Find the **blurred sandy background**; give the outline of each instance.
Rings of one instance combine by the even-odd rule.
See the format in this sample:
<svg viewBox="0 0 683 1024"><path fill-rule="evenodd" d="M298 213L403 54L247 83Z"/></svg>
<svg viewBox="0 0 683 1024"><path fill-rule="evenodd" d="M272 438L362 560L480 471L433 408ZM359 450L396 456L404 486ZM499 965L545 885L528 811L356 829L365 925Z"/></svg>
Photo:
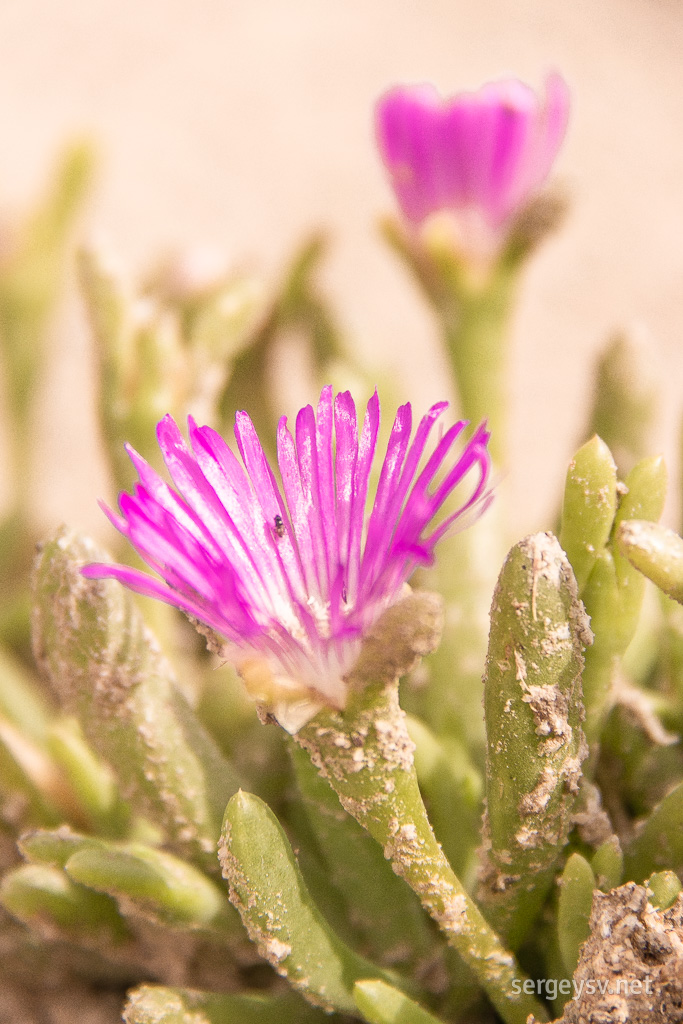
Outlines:
<svg viewBox="0 0 683 1024"><path fill-rule="evenodd" d="M86 132L98 141L101 160L98 186L86 220L87 231L102 236L132 274L142 273L167 246L208 242L271 276L277 273L306 229L326 226L334 239L325 281L357 350L375 351L395 376L399 392L423 407L444 392L433 324L405 275L377 236L376 218L393 207L372 140L372 107L377 96L394 81L432 79L446 92L475 87L488 79L512 73L539 87L548 68L559 68L572 86L574 104L568 137L556 169L574 196L568 225L536 256L525 283L512 337L512 459L509 478L519 532L545 525L581 427L594 355L613 326L642 320L653 334L652 356L664 375L658 446L670 449L681 407L680 384L683 361L683 11L680 0L423 0L416 2L337 0L242 1L118 0L0 0L0 206L10 214L39 191L65 138ZM36 435L41 461L34 485L44 528L62 520L106 534L95 501L109 486L98 458L89 382L91 359L81 306L72 288L56 327Z"/></svg>

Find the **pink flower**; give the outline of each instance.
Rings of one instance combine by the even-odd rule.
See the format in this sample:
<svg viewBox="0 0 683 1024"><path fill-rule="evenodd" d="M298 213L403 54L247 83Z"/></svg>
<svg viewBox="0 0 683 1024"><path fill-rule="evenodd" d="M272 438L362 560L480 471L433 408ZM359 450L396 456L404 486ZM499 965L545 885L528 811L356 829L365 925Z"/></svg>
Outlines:
<svg viewBox="0 0 683 1024"><path fill-rule="evenodd" d="M390 174L397 199L406 220L418 226L432 213L445 210L454 214L465 237L474 230L487 233L491 244L499 245L511 221L546 180L564 137L569 113L569 94L567 85L557 73L547 77L545 98L542 102L532 89L514 78L486 84L477 93L465 93L443 100L432 84L394 87L379 100L376 112L376 132L381 155Z"/></svg>
<svg viewBox="0 0 683 1024"><path fill-rule="evenodd" d="M161 580L123 565L93 564L81 570L88 578L116 578L134 591L174 604L225 639L224 654L257 689L267 678L271 704L284 727L296 732L323 704L344 707L346 689L344 678L357 660L362 636L397 598L416 565L432 563L435 543L467 513L478 515L490 501L488 432L482 424L462 451L457 444L466 422L457 422L437 440L423 467L419 467L434 425L448 403L435 404L421 420L411 444L412 416L410 403L400 407L394 421L371 513L366 522L365 509L379 429L379 402L376 392L369 401L359 441L355 405L348 391L333 398L331 386L323 388L316 416L311 405L298 412L294 438L282 417L277 432L278 461L282 485L278 483L247 413L236 414L235 435L242 462L215 431L189 420L190 450L170 415L158 423L158 441L175 489L169 486L131 447L127 450L140 477L133 494L120 495L120 514L104 509L114 526L124 535ZM438 526L433 519L462 480L468 495Z"/></svg>

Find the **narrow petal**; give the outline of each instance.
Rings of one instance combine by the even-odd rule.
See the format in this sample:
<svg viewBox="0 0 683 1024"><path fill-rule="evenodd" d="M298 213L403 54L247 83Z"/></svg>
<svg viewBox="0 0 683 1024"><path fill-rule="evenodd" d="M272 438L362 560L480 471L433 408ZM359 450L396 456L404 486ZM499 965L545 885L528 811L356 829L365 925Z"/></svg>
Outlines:
<svg viewBox="0 0 683 1024"><path fill-rule="evenodd" d="M474 465L479 466L482 476L486 478L490 468L490 458L487 445L490 438L490 434L485 424L481 424L466 447L459 459L436 490L432 498L436 509L440 508L447 497L466 475Z"/></svg>
<svg viewBox="0 0 683 1024"><path fill-rule="evenodd" d="M333 408L333 393L331 385L322 389L317 411L316 440L319 490L323 537L326 548L328 575L331 585L339 570L338 543L335 510L335 490L332 442L334 417Z"/></svg>
<svg viewBox="0 0 683 1024"><path fill-rule="evenodd" d="M354 475L352 500L350 510L348 552L347 559L348 573L347 592L349 602L355 602L360 576L361 554L361 545L370 474L375 451L379 427L379 400L376 390L368 402L359 445Z"/></svg>
<svg viewBox="0 0 683 1024"><path fill-rule="evenodd" d="M489 436L485 425L480 426L460 457L433 495L429 493L429 488L436 474L447 457L462 429L462 424L456 424L444 436L416 482L407 502L395 535L395 547L408 549L414 544L425 549L426 556L430 559L436 536L441 537L446 530L438 530L428 539L422 537L423 531L438 513L446 500L471 469L476 466L479 471L479 477L470 497L449 520L449 525L483 496L490 467L490 459L486 445Z"/></svg>
<svg viewBox="0 0 683 1024"><path fill-rule="evenodd" d="M300 410L296 422L296 442L299 471L311 541L313 563L318 583L319 592L325 599L329 591L329 575L327 554L321 510L321 500L318 467L317 434L315 417L312 407L309 405Z"/></svg>
<svg viewBox="0 0 683 1024"><path fill-rule="evenodd" d="M343 586L345 590L348 583L348 557L351 529L351 513L354 489L354 481L358 451L358 441L356 407L349 392L338 393L335 399L334 408L336 447L335 469L336 479L336 515L338 535L339 553L338 559L343 573Z"/></svg>
<svg viewBox="0 0 683 1024"><path fill-rule="evenodd" d="M496 121L487 179L482 196L482 204L486 210L489 221L496 226L504 221L509 216L521 199L521 192L526 188L524 167L529 149L533 144L537 103L534 91L514 80L508 83L500 83L500 99L496 106Z"/></svg>
<svg viewBox="0 0 683 1024"><path fill-rule="evenodd" d="M278 425L277 442L279 467L288 508L299 554L301 567L304 579L306 594L319 593L319 583L315 567L314 546L309 517L309 504L302 485L295 441L287 427L286 417L282 417Z"/></svg>
<svg viewBox="0 0 683 1024"><path fill-rule="evenodd" d="M428 489L463 429L464 423L460 421L449 428L440 440L414 484L408 497L396 530L394 540L396 544L401 545L405 543L410 533L415 533L416 540L437 510L435 502L428 494Z"/></svg>
<svg viewBox="0 0 683 1024"><path fill-rule="evenodd" d="M185 597L175 589L147 574L124 565L113 565L101 563L92 563L81 568L81 574L90 579L115 579L136 593L162 601L177 608L198 619L229 639L235 641L243 640L251 633L258 634L259 628L256 623L251 623L251 629L247 631L247 621L241 608L235 617L237 621L232 624L226 617L222 608L220 613L210 605L200 600L192 600Z"/></svg>
<svg viewBox="0 0 683 1024"><path fill-rule="evenodd" d="M127 537L128 531L127 523L125 518L109 508L105 502L101 500L97 502L100 508L110 522L123 536Z"/></svg>
<svg viewBox="0 0 683 1024"><path fill-rule="evenodd" d="M144 559L167 579L173 578L174 584L183 589L190 588L209 600L214 594L212 578L215 574L207 553L184 528L159 506L150 501L140 486L135 497L123 495L121 501L122 511L128 522L128 537Z"/></svg>
<svg viewBox="0 0 683 1024"><path fill-rule="evenodd" d="M477 190L477 167L472 165L476 155L476 149L473 145L473 135L477 128L478 106L471 95L464 95L444 104L437 134L438 159L437 164L440 181L439 190L440 200L438 206L433 207L429 212L433 212L437 209L458 208L472 203Z"/></svg>
<svg viewBox="0 0 683 1024"><path fill-rule="evenodd" d="M235 529L236 542L241 544L244 557L249 559L253 573L272 601L276 601L278 593L291 587L296 591L299 600L305 600L305 590L297 553L291 538L288 517L282 517L286 528L285 536L280 538L274 530L257 530L256 525L261 520L260 507L242 465L221 437L209 427L198 428L190 417L190 435L195 456L206 478L211 484Z"/></svg>
<svg viewBox="0 0 683 1024"><path fill-rule="evenodd" d="M388 511L392 498L397 492L412 430L412 411L409 403L398 409L387 446L387 451L380 474L376 496L368 525L363 564L363 572L367 571L367 565L370 552L381 550L381 539L387 527Z"/></svg>
<svg viewBox="0 0 683 1024"><path fill-rule="evenodd" d="M438 179L434 172L437 156L433 142L439 110L439 97L432 85L393 89L380 100L377 107L376 126L378 142L386 165L392 177L393 187L404 215L411 221L420 222L432 210L439 207L441 197L438 191Z"/></svg>
<svg viewBox="0 0 683 1024"><path fill-rule="evenodd" d="M250 417L244 412L237 412L235 423L235 436L242 459L260 507L264 526L273 522L275 515L282 515L286 510L278 487Z"/></svg>
<svg viewBox="0 0 683 1024"><path fill-rule="evenodd" d="M387 491L383 515L377 517L374 524L372 545L367 542L362 569L362 594L367 595L372 592L377 582L380 578L391 548L392 539L407 495L415 480L416 473L435 422L447 407L449 403L443 402L434 405L421 420L403 466L399 479ZM461 421L458 425L461 430L465 427L465 421ZM379 500L381 484L377 494Z"/></svg>
<svg viewBox="0 0 683 1024"><path fill-rule="evenodd" d="M462 519L474 506L481 505L479 515L487 508L491 495L487 487L491 466L491 458L487 447L490 436L485 424L481 424L460 458L441 485L433 497L436 510L440 509L451 493L473 470L477 470L477 480L467 501L462 504L459 509L450 516L427 538L426 543L432 547L452 526L457 520Z"/></svg>
<svg viewBox="0 0 683 1024"><path fill-rule="evenodd" d="M265 544L273 540L273 533L276 516L289 523L289 518L286 503L281 493L250 418L246 413L238 412L236 416L235 429L235 436L242 459L253 487L261 514L255 517L254 525L261 543ZM298 592L299 574L294 551L290 543L276 545L276 553L285 568L288 588L293 592Z"/></svg>
<svg viewBox="0 0 683 1024"><path fill-rule="evenodd" d="M161 506L198 540L206 544L218 555L219 549L214 542L215 537L202 515L206 511L203 502L199 502L199 508L194 510L173 491L149 464L130 446L126 446L127 452L139 476L141 483L154 502Z"/></svg>
<svg viewBox="0 0 683 1024"><path fill-rule="evenodd" d="M546 179L564 139L568 124L570 108L570 94L568 85L559 73L551 73L546 80L546 95L545 102L539 114L538 142L535 157L535 171L531 187L535 188Z"/></svg>

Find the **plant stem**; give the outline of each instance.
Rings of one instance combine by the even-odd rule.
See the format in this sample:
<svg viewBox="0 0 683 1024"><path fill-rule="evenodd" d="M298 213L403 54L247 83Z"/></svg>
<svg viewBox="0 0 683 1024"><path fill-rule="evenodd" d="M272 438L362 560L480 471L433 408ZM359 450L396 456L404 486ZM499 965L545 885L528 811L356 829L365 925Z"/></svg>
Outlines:
<svg viewBox="0 0 683 1024"><path fill-rule="evenodd" d="M398 701L398 688L396 682L351 689L345 711L324 710L294 736L338 795L343 806L380 843L395 872L409 884L448 939L470 967L506 1024L524 1024L531 1012L541 1021L549 1019L543 1006L531 995L523 992L525 978L511 953L504 947L454 873L433 833L419 790L412 755L413 748Z"/></svg>
<svg viewBox="0 0 683 1024"><path fill-rule="evenodd" d="M517 285L523 261L518 253L505 250L489 268L472 268L460 257L448 239L435 232L419 242L409 236L396 224L389 222L383 225L386 239L408 266L432 307L449 356L463 416L475 424L487 419L492 435L489 446L495 465L501 465L504 460L507 431L505 386L506 352L506 333L516 297Z"/></svg>
<svg viewBox="0 0 683 1024"><path fill-rule="evenodd" d="M451 270L448 280L454 299L447 309L440 310L440 324L457 381L463 415L475 424L487 419L491 433L490 448L494 463L500 466L505 460L505 442L507 435L507 415L505 339L515 296L517 275L504 266L495 268L486 282L469 281L463 273L455 275L453 267L443 266L444 277Z"/></svg>

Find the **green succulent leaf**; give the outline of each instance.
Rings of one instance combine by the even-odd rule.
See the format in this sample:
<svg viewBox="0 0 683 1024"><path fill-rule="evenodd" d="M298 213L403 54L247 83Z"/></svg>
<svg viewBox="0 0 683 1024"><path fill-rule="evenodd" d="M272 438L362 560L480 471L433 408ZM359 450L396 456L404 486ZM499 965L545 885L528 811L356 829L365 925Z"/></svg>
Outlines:
<svg viewBox="0 0 683 1024"><path fill-rule="evenodd" d="M568 860L561 879L558 906L557 924L560 949L566 971L571 977L578 962L580 947L590 934L589 922L594 890L596 886L595 877L590 864L578 853L573 853Z"/></svg>
<svg viewBox="0 0 683 1024"><path fill-rule="evenodd" d="M580 448L571 461L567 473L562 512L562 523L559 540L571 563L577 582L579 594L583 591L598 554L608 542L617 508L617 470L609 448L596 434Z"/></svg>
<svg viewBox="0 0 683 1024"><path fill-rule="evenodd" d="M28 425L26 419L34 393L45 350L45 330L63 281L66 248L76 219L92 181L94 169L94 154L89 143L73 143L62 155L46 197L33 213L23 231L17 248L0 268L0 343L8 379L8 396L17 431L25 434Z"/></svg>
<svg viewBox="0 0 683 1024"><path fill-rule="evenodd" d="M88 540L62 529L42 547L35 566L33 633L35 658L65 710L77 716L89 742L115 770L125 797L136 802L136 811L147 814L165 830L172 845L210 872L217 873L216 848L224 804L238 787L237 776L176 686L171 670L146 628L130 594L117 582L84 579L79 570L83 564L107 560L107 555Z"/></svg>
<svg viewBox="0 0 683 1024"><path fill-rule="evenodd" d="M423 645L426 622L420 623L416 615L420 603L408 603L413 613L409 620L402 617L408 609L392 608L389 620L380 621L365 656L362 652L354 672L345 710L323 710L294 736L334 789L345 809L380 843L394 870L410 885L452 946L459 952L507 1024L524 1024L531 1012L540 1020L548 1019L542 1005L522 987L525 979L513 956L484 917L448 863L429 823L414 769L411 742L398 701L398 676L410 650L414 658L413 642L418 634ZM394 681L371 682L383 663L387 672L393 663ZM402 632L391 644L395 629L400 623ZM387 645L388 657L380 660L383 645Z"/></svg>
<svg viewBox="0 0 683 1024"><path fill-rule="evenodd" d="M368 1024L440 1024L439 1020L399 990L379 979L369 979L355 983L353 993L356 1004Z"/></svg>
<svg viewBox="0 0 683 1024"><path fill-rule="evenodd" d="M323 1024L330 1017L310 1006L292 994L274 996L254 994L226 995L187 989L147 985L143 985L130 992L123 1016L125 1024Z"/></svg>
<svg viewBox="0 0 683 1024"><path fill-rule="evenodd" d="M633 567L653 582L664 593L683 605L683 539L672 531L658 524L645 520L622 520L616 535L617 543L621 553L626 557Z"/></svg>
<svg viewBox="0 0 683 1024"><path fill-rule="evenodd" d="M90 818L95 828L102 831L104 835L121 836L128 825L129 809L121 799L113 772L94 753L83 736L78 720L74 717L64 717L52 723L47 732L47 748L67 778L86 816Z"/></svg>
<svg viewBox="0 0 683 1024"><path fill-rule="evenodd" d="M54 830L38 829L22 835L18 843L19 849L26 859L33 863L56 866L63 868L73 854L83 849L103 846L103 841L99 838L74 832L64 825Z"/></svg>
<svg viewBox="0 0 683 1024"><path fill-rule="evenodd" d="M31 740L14 724L0 717L0 792L7 798L21 794L24 805L16 823L21 828L36 826L50 827L64 820L81 825L84 823L79 807L64 775L41 743Z"/></svg>
<svg viewBox="0 0 683 1024"><path fill-rule="evenodd" d="M622 884L624 859L620 842L617 836L612 836L600 845L596 851L591 861L591 865L596 881L596 886L606 893Z"/></svg>
<svg viewBox="0 0 683 1024"><path fill-rule="evenodd" d="M354 1013L353 986L358 979L379 976L378 968L355 953L336 936L311 898L285 833L271 810L258 797L239 791L229 802L225 815L220 856L224 876L229 883L231 900L239 911L247 931L262 955L296 989L313 1002L327 1009Z"/></svg>
<svg viewBox="0 0 683 1024"><path fill-rule="evenodd" d="M638 830L634 838L625 849L625 859L624 870L626 879L641 882L653 872L665 869L676 870L683 866L683 783L679 783L654 809Z"/></svg>
<svg viewBox="0 0 683 1024"><path fill-rule="evenodd" d="M47 926L53 924L61 936L106 935L114 943L123 941L128 935L128 930L113 900L74 882L59 868L41 864L26 864L16 868L5 874L0 885L0 904L14 916L28 925Z"/></svg>
<svg viewBox="0 0 683 1024"><path fill-rule="evenodd" d="M651 900L652 904L662 910L666 910L671 907L678 897L682 890L681 882L678 876L674 871L666 870L661 872L653 873L645 883L652 892L652 898Z"/></svg>
<svg viewBox="0 0 683 1024"><path fill-rule="evenodd" d="M139 844L131 844L121 847L100 843L85 846L70 857L65 864L65 871L72 880L115 899L125 913L131 908L155 922L178 928L203 929L225 936L238 935L240 931L237 918L225 895L213 882L194 867L166 852Z"/></svg>
<svg viewBox="0 0 683 1024"><path fill-rule="evenodd" d="M568 560L553 534L534 534L513 547L505 563L493 598L490 639L485 676L485 710L488 740L484 870L478 894L489 918L514 949L524 939L548 893L571 826L572 812L578 794L582 763L587 751L582 729L583 708L581 682L584 650L592 638Z"/></svg>
<svg viewBox="0 0 683 1024"><path fill-rule="evenodd" d="M443 538L437 563L426 575L426 584L443 598L444 606L443 636L438 646L425 660L426 684L414 693L408 691L403 699L407 710L419 715L437 736L453 740L469 751L476 764L484 766L485 732L482 710L483 691L482 668L488 642L488 613L493 590L505 549L501 504L497 500L478 523L476 530L466 530Z"/></svg>
<svg viewBox="0 0 683 1024"><path fill-rule="evenodd" d="M609 694L617 667L633 638L639 621L645 590L645 579L619 550L616 541L621 523L634 518L656 521L662 513L666 492L666 467L661 457L645 458L633 468L625 481L624 490L615 518L612 537L608 546L599 552L582 595L595 637L594 645L587 651L583 682L586 715L585 732L590 744L596 744L604 724Z"/></svg>
<svg viewBox="0 0 683 1024"><path fill-rule="evenodd" d="M318 376L323 376L332 360L341 356L343 346L339 332L327 302L316 281L315 276L326 250L326 242L323 236L317 234L305 241L295 254L267 314L246 345L233 360L229 377L220 399L220 410L226 427L231 426L236 410L249 409L261 439L269 438L278 419L267 386L275 347L280 337L288 332L296 332L305 339L312 365Z"/></svg>
<svg viewBox="0 0 683 1024"><path fill-rule="evenodd" d="M10 656L8 652L0 648L0 715L14 725L29 739L43 743L50 711L46 697L41 691L38 685L22 664Z"/></svg>

